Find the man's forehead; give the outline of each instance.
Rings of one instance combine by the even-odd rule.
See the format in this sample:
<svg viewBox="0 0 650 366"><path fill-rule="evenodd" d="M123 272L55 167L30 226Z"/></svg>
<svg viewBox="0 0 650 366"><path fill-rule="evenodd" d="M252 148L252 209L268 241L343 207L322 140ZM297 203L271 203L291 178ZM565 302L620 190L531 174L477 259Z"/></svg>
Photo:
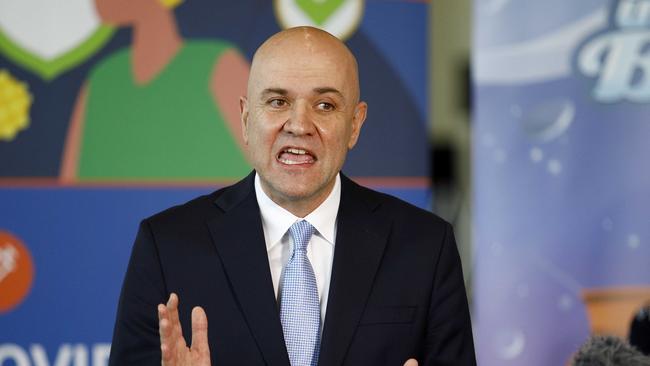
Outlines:
<svg viewBox="0 0 650 366"><path fill-rule="evenodd" d="M268 71L281 72L290 68L297 72L308 72L313 69L330 67L331 68L338 68L342 71L348 68L346 60L324 50L321 52L306 52L300 49L284 48L278 48L274 53L265 55L256 60L252 68L261 68Z"/></svg>
<svg viewBox="0 0 650 366"><path fill-rule="evenodd" d="M301 72L308 72L312 69L323 68L330 68L337 69L342 72L353 70L353 59L343 50L337 47L331 47L326 44L311 45L300 42L287 42L276 46L267 48L262 52L258 52L254 57L252 69L261 68L269 71L280 72L289 67Z"/></svg>
<svg viewBox="0 0 650 366"><path fill-rule="evenodd" d="M255 73L251 73L249 84L249 96L264 98L271 94L290 96L313 96L327 94L334 94L345 98L350 97L354 98L356 86L349 75L341 70L336 68L316 68L305 71L295 67L286 67L280 70L262 69Z"/></svg>

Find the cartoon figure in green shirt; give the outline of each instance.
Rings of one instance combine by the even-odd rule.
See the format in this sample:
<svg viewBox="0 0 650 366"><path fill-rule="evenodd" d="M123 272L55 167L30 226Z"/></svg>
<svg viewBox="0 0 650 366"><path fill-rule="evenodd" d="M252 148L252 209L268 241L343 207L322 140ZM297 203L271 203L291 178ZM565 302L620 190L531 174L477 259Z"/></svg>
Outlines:
<svg viewBox="0 0 650 366"><path fill-rule="evenodd" d="M238 98L245 93L249 64L232 45L222 41L208 40L184 41L179 34L173 11L160 0L96 0L97 9L103 21L112 24L133 26L133 43L131 48L119 51L99 63L91 72L88 79L80 91L73 113L64 153L61 175L63 181L191 181L220 179L229 180L242 177L251 170L243 155Z"/></svg>

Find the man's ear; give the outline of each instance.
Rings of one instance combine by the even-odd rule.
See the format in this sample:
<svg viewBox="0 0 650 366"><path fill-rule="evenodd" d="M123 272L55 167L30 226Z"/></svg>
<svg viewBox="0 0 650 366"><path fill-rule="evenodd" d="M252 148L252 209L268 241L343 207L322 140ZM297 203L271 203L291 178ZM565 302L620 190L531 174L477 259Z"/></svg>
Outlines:
<svg viewBox="0 0 650 366"><path fill-rule="evenodd" d="M355 108L354 115L352 121L352 129L350 139L348 142L348 149L352 149L356 144L358 140L362 126L365 121L367 113L367 107L368 109L367 103L363 102L359 102Z"/></svg>
<svg viewBox="0 0 650 366"><path fill-rule="evenodd" d="M242 131L243 138L244 144L248 145L248 118L249 114L248 103L246 96L241 96L239 101L240 107L240 115Z"/></svg>

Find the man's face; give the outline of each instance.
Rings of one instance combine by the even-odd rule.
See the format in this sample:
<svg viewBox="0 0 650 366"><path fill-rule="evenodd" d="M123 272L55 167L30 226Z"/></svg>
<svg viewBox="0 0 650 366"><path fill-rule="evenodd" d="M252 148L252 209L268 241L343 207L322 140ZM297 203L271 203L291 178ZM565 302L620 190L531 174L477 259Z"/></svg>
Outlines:
<svg viewBox="0 0 650 366"><path fill-rule="evenodd" d="M244 140L247 146L249 160L260 176L264 191L278 204L291 206L297 204L309 207L308 211L317 207L331 191L337 174L343 165L347 152L355 145L366 114L366 103L358 103L358 86L355 66L351 57L342 46L332 47L332 40L315 37L306 40L300 35L292 39L287 39L258 52L251 73L247 98L242 98L241 103Z"/></svg>

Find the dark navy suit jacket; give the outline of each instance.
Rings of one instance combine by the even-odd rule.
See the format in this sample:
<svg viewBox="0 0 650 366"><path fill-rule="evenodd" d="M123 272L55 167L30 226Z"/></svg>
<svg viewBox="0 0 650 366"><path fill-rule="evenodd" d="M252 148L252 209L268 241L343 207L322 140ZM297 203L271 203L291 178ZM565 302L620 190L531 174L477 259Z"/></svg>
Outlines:
<svg viewBox="0 0 650 366"><path fill-rule="evenodd" d="M414 357L423 365L476 365L469 314L459 257L451 226L436 216L390 196L361 187L342 175L342 188L328 304L322 336L319 366L345 365L400 366L409 358ZM160 346L156 305L165 302L172 291L180 297L180 318L186 340L191 341L190 311L199 304L206 310L209 326L209 342L213 366L240 365L289 366L289 361L284 342L278 306L273 289L261 219L251 174L239 183L152 216L142 222L136 239L120 297L109 364L113 366L136 365L160 365Z"/></svg>

